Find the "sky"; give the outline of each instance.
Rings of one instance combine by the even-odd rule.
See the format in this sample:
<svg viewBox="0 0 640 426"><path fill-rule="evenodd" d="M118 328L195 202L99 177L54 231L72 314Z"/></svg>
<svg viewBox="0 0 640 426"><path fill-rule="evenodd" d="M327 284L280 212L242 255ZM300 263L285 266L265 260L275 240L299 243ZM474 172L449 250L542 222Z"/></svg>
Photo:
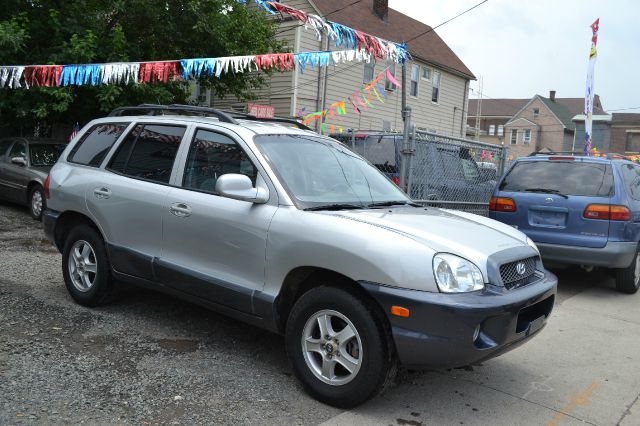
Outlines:
<svg viewBox="0 0 640 426"><path fill-rule="evenodd" d="M640 0L489 0L484 4L437 29L439 35L477 77L483 77L483 96L493 98L530 98L537 94L549 97L549 90L556 90L558 97L584 97L588 58L591 40L591 24L599 17L598 55L595 70L595 93L599 95L604 109L609 112L615 109L636 108L620 112L640 112ZM389 0L389 6L433 27L480 2L482 0ZM471 83L471 97L476 99L479 85L477 81Z"/></svg>

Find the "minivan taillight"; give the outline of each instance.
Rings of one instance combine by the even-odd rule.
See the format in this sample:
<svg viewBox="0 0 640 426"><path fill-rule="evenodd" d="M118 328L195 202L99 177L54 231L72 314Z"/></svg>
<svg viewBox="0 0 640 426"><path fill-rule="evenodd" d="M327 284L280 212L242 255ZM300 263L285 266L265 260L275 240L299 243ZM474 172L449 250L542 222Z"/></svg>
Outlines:
<svg viewBox="0 0 640 426"><path fill-rule="evenodd" d="M50 177L48 174L44 182L44 195L45 199L49 199L50 195L49 187L50 185Z"/></svg>
<svg viewBox="0 0 640 426"><path fill-rule="evenodd" d="M516 205L513 199L504 197L499 197L491 196L489 207L490 211L505 212L516 212Z"/></svg>
<svg viewBox="0 0 640 426"><path fill-rule="evenodd" d="M609 220L618 221L629 221L631 218L630 210L625 206L620 205L598 204L590 204L584 209L583 217L589 219Z"/></svg>

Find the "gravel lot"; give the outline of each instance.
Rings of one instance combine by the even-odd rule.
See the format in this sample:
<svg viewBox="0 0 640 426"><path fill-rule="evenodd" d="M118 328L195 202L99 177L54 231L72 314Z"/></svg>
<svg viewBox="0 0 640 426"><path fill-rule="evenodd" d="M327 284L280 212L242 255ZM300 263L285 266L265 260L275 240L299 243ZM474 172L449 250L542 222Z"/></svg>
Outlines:
<svg viewBox="0 0 640 426"><path fill-rule="evenodd" d="M60 423L110 424L115 423L156 424L392 424L404 425L439 424L609 424L640 425L640 311L637 307L640 295L624 296L611 291L612 281L599 273L587 274L573 269L556 271L562 281L558 303L548 327L537 338L520 349L478 367L458 370L426 372L402 371L395 386L384 395L352 411L342 411L317 402L305 395L289 368L281 337L154 292L127 286L116 304L92 310L74 304L65 290L60 269L60 254L43 236L41 225L31 220L26 210L0 201L0 424L37 424Z"/></svg>

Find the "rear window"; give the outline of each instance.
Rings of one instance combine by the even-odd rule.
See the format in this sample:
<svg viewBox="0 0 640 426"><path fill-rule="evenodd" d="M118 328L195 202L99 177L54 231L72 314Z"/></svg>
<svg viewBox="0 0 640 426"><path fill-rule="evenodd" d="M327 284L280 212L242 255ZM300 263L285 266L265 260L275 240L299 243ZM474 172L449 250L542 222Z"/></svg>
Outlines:
<svg viewBox="0 0 640 426"><path fill-rule="evenodd" d="M500 184L499 190L518 192L541 192L558 193L566 195L607 197L613 194L613 176L610 164L575 161L537 161L535 162L520 162L515 165Z"/></svg>
<svg viewBox="0 0 640 426"><path fill-rule="evenodd" d="M95 167L99 166L113 145L127 127L129 123L108 123L104 124L99 124L94 126L86 132L82 138L73 148L68 157L68 161L81 164Z"/></svg>

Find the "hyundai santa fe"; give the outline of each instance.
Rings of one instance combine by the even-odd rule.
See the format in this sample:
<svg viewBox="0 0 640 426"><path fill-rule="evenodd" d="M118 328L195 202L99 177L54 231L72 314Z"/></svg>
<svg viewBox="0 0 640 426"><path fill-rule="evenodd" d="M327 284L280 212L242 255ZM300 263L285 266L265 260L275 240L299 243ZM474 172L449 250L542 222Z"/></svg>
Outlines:
<svg viewBox="0 0 640 426"><path fill-rule="evenodd" d="M207 116L175 116L171 112L189 113L188 107L157 107L164 115L125 116L120 110L86 125L54 166L44 187L49 204L44 216L44 230L61 252L64 280L71 297L81 305L96 306L111 300L115 292L114 279L163 291L284 336L283 344L294 371L308 393L321 401L340 407L352 407L371 398L390 383L398 366L446 368L470 365L497 356L529 340L543 328L553 308L557 279L543 267L536 245L519 231L488 218L416 205L380 171L339 142L284 122L267 123L214 110Z"/></svg>

